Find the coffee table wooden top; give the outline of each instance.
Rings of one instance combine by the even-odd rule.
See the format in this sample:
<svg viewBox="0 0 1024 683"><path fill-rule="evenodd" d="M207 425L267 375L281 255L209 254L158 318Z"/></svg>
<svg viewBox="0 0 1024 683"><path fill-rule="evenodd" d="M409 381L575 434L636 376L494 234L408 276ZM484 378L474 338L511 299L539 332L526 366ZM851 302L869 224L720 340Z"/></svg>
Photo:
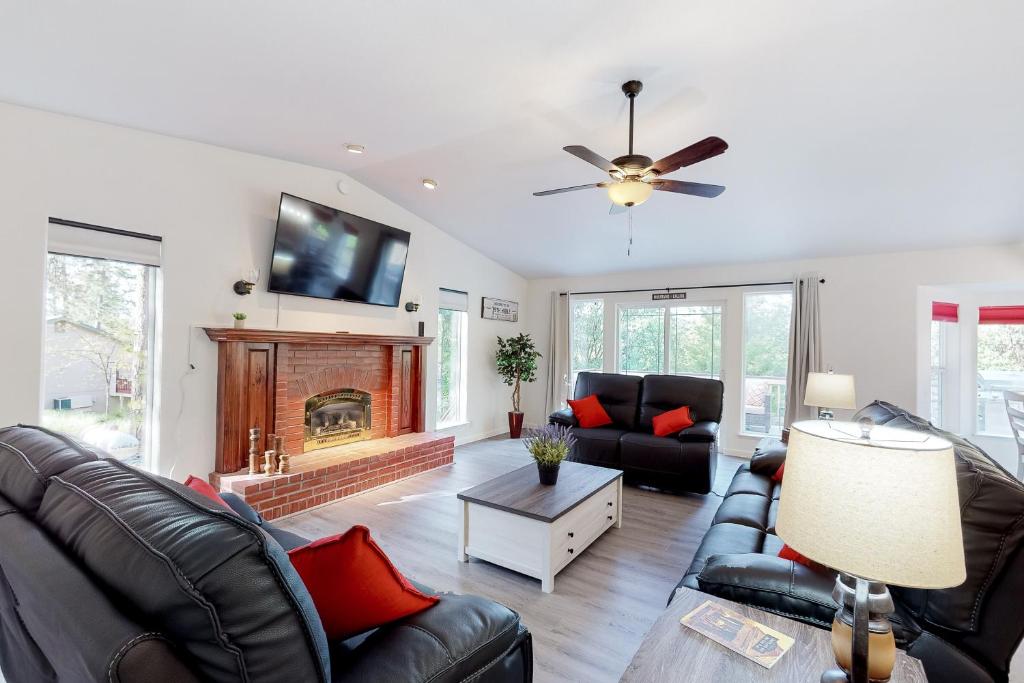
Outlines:
<svg viewBox="0 0 1024 683"><path fill-rule="evenodd" d="M565 461L560 466L557 484L550 486L540 484L536 464L528 465L466 490L458 494L458 499L550 523L554 521L609 484L622 477L622 471L573 462Z"/></svg>
<svg viewBox="0 0 1024 683"><path fill-rule="evenodd" d="M634 683L679 683L691 681L798 682L817 683L823 671L836 667L828 631L684 587L651 628L620 681ZM770 670L751 661L681 624L680 619L707 600L712 600L795 639L794 645ZM899 650L890 683L928 683L920 661Z"/></svg>

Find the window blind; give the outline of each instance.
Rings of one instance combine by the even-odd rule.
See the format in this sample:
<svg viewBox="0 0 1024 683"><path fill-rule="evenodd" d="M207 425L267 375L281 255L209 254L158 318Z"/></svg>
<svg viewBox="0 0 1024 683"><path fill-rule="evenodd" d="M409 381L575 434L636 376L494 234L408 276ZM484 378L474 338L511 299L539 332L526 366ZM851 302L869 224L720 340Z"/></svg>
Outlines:
<svg viewBox="0 0 1024 683"><path fill-rule="evenodd" d="M51 219L48 228L47 251L54 253L126 262L152 266L160 266L161 249L162 243L159 237L131 233L123 231Z"/></svg>
<svg viewBox="0 0 1024 683"><path fill-rule="evenodd" d="M958 323L958 303L936 302L932 301L932 321Z"/></svg>
<svg viewBox="0 0 1024 683"><path fill-rule="evenodd" d="M1024 305L1019 306L984 306L979 308L979 324L1024 324Z"/></svg>
<svg viewBox="0 0 1024 683"><path fill-rule="evenodd" d="M468 293L463 291L441 288L439 291L439 309L468 312Z"/></svg>

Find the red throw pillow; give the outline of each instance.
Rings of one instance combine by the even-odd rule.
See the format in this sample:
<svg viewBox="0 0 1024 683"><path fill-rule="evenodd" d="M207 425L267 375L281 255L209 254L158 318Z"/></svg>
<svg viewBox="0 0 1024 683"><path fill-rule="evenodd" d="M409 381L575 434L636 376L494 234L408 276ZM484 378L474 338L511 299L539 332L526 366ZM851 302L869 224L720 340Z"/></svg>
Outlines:
<svg viewBox="0 0 1024 683"><path fill-rule="evenodd" d="M653 430L654 434L658 436L668 436L679 432L693 425L694 423L688 406L684 406L679 408L662 413L652 418Z"/></svg>
<svg viewBox="0 0 1024 683"><path fill-rule="evenodd" d="M332 641L339 641L422 611L437 603L439 598L421 593L395 568L380 547L374 542L365 526L356 525L343 534L327 537L288 551L291 562L311 595L328 638Z"/></svg>
<svg viewBox="0 0 1024 683"><path fill-rule="evenodd" d="M778 554L779 558L790 560L807 567L813 568L819 564L799 553L787 545L784 545Z"/></svg>
<svg viewBox="0 0 1024 683"><path fill-rule="evenodd" d="M186 486L207 498L218 503L234 514L234 511L219 495L216 489L209 483L206 480L190 475L184 483Z"/></svg>
<svg viewBox="0 0 1024 683"><path fill-rule="evenodd" d="M778 469L772 476L772 481L780 483L783 481L784 473L785 463L783 462Z"/></svg>
<svg viewBox="0 0 1024 683"><path fill-rule="evenodd" d="M612 424L612 420L602 406L595 395L590 395L581 399L575 400L569 400L568 403L573 413L579 422L579 426L583 428L594 428Z"/></svg>

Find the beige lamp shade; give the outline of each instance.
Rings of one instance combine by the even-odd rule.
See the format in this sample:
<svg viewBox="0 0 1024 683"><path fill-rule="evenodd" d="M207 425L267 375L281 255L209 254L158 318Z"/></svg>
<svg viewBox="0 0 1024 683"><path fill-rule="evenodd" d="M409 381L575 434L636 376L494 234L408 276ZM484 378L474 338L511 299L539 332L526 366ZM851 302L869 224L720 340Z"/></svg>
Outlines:
<svg viewBox="0 0 1024 683"><path fill-rule="evenodd" d="M828 373L809 372L804 401L804 405L826 408L853 409L857 408L855 394L854 379L853 375L847 375Z"/></svg>
<svg viewBox="0 0 1024 683"><path fill-rule="evenodd" d="M872 427L869 439L861 438L860 425L847 422L803 421L792 424L776 525L777 534L794 550L824 565L859 577L900 586L924 588L942 588L960 585L966 578L953 448L947 440L918 432L880 426Z"/></svg>

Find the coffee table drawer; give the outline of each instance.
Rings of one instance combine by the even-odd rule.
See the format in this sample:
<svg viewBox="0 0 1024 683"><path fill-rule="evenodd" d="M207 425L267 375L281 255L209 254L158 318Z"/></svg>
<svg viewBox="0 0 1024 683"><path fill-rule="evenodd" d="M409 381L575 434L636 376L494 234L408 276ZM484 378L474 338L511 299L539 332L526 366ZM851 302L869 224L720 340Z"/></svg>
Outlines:
<svg viewBox="0 0 1024 683"><path fill-rule="evenodd" d="M557 570L563 567L583 551L606 530L615 523L618 516L618 484L614 483L604 488L552 524L552 564Z"/></svg>

